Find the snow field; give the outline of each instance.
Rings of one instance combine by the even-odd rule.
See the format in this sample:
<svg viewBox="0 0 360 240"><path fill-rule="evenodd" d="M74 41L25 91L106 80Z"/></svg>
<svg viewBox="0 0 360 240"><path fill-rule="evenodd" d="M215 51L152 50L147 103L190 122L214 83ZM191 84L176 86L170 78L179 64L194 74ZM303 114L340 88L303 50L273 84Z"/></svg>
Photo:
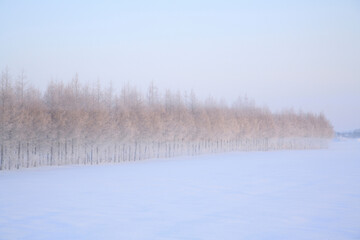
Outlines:
<svg viewBox="0 0 360 240"><path fill-rule="evenodd" d="M360 142L356 141L332 142L330 149L322 150L254 152L241 152L143 161L111 165L50 167L0 172L0 239L360 239Z"/></svg>

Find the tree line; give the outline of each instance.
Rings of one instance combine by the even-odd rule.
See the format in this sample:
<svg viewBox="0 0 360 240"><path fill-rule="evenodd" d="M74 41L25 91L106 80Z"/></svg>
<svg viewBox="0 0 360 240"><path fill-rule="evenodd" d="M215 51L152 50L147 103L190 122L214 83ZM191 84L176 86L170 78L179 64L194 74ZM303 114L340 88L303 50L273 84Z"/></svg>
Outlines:
<svg viewBox="0 0 360 240"><path fill-rule="evenodd" d="M145 95L127 83L118 94L111 87L103 88L99 84L94 87L80 84L77 74L68 85L61 82L51 82L44 93L26 85L24 73L13 79L6 69L1 75L0 94L0 169L8 169L51 165L111 163L161 157L230 151L288 149L319 148L326 146L326 140L333 136L333 128L323 114L303 113L290 110L274 113L265 108L258 107L246 98L240 98L229 107L211 98L201 102L192 91L190 94L174 93L170 91L161 94L154 84L150 84Z"/></svg>

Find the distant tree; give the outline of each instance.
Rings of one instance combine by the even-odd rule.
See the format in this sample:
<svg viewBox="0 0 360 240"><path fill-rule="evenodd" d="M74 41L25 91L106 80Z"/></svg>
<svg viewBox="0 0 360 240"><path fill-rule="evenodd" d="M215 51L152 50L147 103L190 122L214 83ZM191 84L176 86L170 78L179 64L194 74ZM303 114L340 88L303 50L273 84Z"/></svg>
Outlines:
<svg viewBox="0 0 360 240"><path fill-rule="evenodd" d="M273 114L269 109L257 107L254 102L246 97L240 97L230 107L223 101L217 101L210 97L204 101L199 100L192 90L189 94L173 93L168 89L162 96L152 82L146 93L142 94L128 83L121 89L120 94L115 94L111 85L107 88L102 88L99 81L92 87L80 84L78 74L67 84L51 81L44 94L27 85L25 73L21 72L14 82L6 68L1 74L0 85L0 169L8 169L43 165L88 164L142 159L152 157L168 157L180 154L195 154L218 151L275 149L282 148L303 148L305 141L307 147L319 147L323 141L333 136L333 127L323 114L296 112L292 109Z"/></svg>

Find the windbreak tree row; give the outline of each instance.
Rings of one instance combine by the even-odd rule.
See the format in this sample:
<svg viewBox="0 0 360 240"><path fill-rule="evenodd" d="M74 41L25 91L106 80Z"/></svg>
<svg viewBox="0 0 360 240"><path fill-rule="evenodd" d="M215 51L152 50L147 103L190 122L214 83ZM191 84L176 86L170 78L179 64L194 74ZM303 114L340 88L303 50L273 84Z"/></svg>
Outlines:
<svg viewBox="0 0 360 240"><path fill-rule="evenodd" d="M15 81L11 81L8 72L2 72L0 87L0 169L9 169L52 165L112 163L145 159L230 151L324 148L328 140L333 134L333 128L323 114L297 113L290 110L275 114L264 108L259 108L245 98L240 98L230 107L210 98L205 101L199 101L193 92L187 95L168 91L161 95L152 83L144 95L129 85L124 86L117 95L111 88L104 89L99 86L93 88L79 84L77 76L68 84L51 82L44 93L25 85L23 74Z"/></svg>

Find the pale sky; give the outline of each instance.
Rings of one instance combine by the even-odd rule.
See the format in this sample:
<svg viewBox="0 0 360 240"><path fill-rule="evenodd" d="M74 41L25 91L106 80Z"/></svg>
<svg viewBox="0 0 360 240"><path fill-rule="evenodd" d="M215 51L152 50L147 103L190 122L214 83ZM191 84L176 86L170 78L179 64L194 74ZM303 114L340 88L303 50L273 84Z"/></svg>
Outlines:
<svg viewBox="0 0 360 240"><path fill-rule="evenodd" d="M319 1L313 0L291 1L228 1L224 0L182 1L147 1L143 0L121 1L76 1L72 0L54 1L32 1L0 0L0 71L8 67L14 77L24 69L28 83L43 90L52 79L67 82L78 72L81 83L101 81L105 87L111 82L114 88L120 88L126 82L145 90L152 80L162 90L194 91L201 100L210 95L218 99L224 99L230 103L238 97L246 95L261 106L265 105L275 111L286 108L314 112L323 112L332 123L336 131L352 130L360 127L360 0Z"/></svg>

